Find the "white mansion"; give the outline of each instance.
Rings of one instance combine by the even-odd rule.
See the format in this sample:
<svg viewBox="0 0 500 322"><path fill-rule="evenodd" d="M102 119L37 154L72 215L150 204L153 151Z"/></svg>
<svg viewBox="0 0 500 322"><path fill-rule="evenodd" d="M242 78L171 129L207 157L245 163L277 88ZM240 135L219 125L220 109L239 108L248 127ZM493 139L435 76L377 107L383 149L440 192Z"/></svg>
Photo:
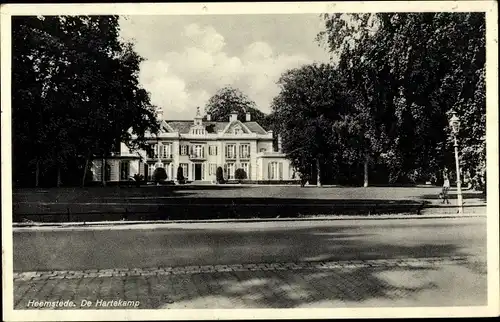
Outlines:
<svg viewBox="0 0 500 322"><path fill-rule="evenodd" d="M205 121L198 110L193 120L185 121L170 121L162 120L160 132L156 135L146 133L150 145L151 143L153 154L142 150L136 151L129 150L125 144L121 144L120 153L106 159L106 181L117 181L128 180L135 174L142 174L149 182L156 167L161 167L165 168L169 180L176 180L178 166L182 167L184 177L189 181L201 181L216 182L216 169L220 166L223 170L225 179L234 179L235 170L242 167L250 181L299 180L289 161L281 151L281 141L278 137L278 151L273 151L273 132L264 130L257 122L251 121L250 113L246 113L245 121L237 119L237 113L233 112L227 122L213 122L207 113ZM102 173L102 160L94 160L92 166L93 180L100 181Z"/></svg>

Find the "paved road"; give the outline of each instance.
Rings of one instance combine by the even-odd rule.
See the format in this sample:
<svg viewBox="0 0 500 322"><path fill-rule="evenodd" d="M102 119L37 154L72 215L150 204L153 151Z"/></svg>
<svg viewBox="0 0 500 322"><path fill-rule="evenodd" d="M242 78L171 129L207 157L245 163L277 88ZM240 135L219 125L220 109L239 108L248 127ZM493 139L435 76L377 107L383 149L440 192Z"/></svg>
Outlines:
<svg viewBox="0 0 500 322"><path fill-rule="evenodd" d="M145 225L92 229L14 229L14 309L148 309L191 308L200 309L233 308L366 307L486 305L486 223L485 218L475 218L396 220L352 220L309 222L291 222Z"/></svg>
<svg viewBox="0 0 500 322"><path fill-rule="evenodd" d="M486 217L471 218L384 220L351 220L308 222L224 223L149 225L135 226L107 227L96 229L72 228L38 229L14 229L14 271L72 270L126 268L148 268L177 266L319 261L362 259L381 259L462 256L473 256L486 259Z"/></svg>

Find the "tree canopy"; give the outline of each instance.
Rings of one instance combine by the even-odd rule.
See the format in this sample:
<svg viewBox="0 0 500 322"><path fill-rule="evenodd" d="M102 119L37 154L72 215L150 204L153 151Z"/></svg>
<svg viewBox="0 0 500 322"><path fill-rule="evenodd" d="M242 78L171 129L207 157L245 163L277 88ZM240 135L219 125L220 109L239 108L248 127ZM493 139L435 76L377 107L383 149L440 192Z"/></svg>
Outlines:
<svg viewBox="0 0 500 322"><path fill-rule="evenodd" d="M245 120L245 115L248 111L251 116L251 120L257 122L266 128L268 124L267 115L258 109L254 101L253 101L245 94L240 90L229 86L225 86L217 91L208 101L205 107L205 112L211 115L211 119L214 121L227 121L232 111L238 112L238 120Z"/></svg>
<svg viewBox="0 0 500 322"><path fill-rule="evenodd" d="M154 107L150 103L149 95L138 83L139 64L143 60L134 50L132 44L119 40L118 16L20 16L12 18L12 71L13 169L14 181L24 185L38 184L38 175L49 174L57 169L59 184L61 170L67 181L73 181L75 171L85 175L90 157L104 157L119 149L120 141L134 147L143 146L145 130L156 132L158 128ZM32 180L34 171L36 179Z"/></svg>
<svg viewBox="0 0 500 322"><path fill-rule="evenodd" d="M462 122L459 138L461 153L461 163L465 174L470 176L475 186L484 185L485 166L485 18L483 13L370 13L366 14L324 14L325 30L318 35L318 40L326 42L329 50L337 55L339 60L337 65L338 73L355 95L351 97L353 104L359 107L356 113L350 116L351 126L362 126L366 141L364 147L375 158L388 167L390 182L424 180L438 176L444 167L453 168L453 150L448 122L451 110L456 111Z"/></svg>

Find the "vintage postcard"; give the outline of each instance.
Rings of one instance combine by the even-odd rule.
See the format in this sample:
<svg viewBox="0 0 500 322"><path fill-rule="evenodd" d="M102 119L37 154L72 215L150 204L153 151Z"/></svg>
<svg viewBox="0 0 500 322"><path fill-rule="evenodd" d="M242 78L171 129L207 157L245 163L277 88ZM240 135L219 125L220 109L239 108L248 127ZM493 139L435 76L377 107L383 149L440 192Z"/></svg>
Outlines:
<svg viewBox="0 0 500 322"><path fill-rule="evenodd" d="M290 319L372 317L477 317L499 315L498 200L498 9L495 1L372 2L217 3L6 5L1 7L2 255L4 321L9 321Z"/></svg>

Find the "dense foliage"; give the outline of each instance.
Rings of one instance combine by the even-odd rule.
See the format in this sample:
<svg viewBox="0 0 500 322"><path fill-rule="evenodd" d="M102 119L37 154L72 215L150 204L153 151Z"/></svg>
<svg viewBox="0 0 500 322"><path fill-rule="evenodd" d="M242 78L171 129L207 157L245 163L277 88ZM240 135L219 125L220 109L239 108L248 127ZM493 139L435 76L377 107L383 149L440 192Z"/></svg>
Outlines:
<svg viewBox="0 0 500 322"><path fill-rule="evenodd" d="M268 124L267 115L260 111L256 106L255 102L253 101L246 95L238 89L228 86L227 86L220 89L210 98L205 107L205 112L211 115L211 119L214 121L221 121L226 122L229 120L230 114L234 111L238 113L238 120L245 121L247 111L251 116L251 120L257 122L266 128Z"/></svg>
<svg viewBox="0 0 500 322"><path fill-rule="evenodd" d="M183 172L183 169L180 165L177 169L177 175L176 177L178 182L180 183L184 183L185 179Z"/></svg>
<svg viewBox="0 0 500 322"><path fill-rule="evenodd" d="M223 168L219 166L218 168L217 166L216 173L216 182L220 184L224 183L224 181Z"/></svg>
<svg viewBox="0 0 500 322"><path fill-rule="evenodd" d="M481 13L373 13L367 14L324 14L325 30L317 36L339 60L330 67L313 65L289 71L280 79L281 92L274 100L273 111L284 137L284 148L298 168L304 171L317 168L329 171L325 179L358 183L363 181L363 168L375 175L375 180L390 183L406 183L424 181L439 181L444 168L454 169L453 143L448 123L451 110L455 110L463 123L458 138L460 148L462 175L478 188L483 188L485 183L485 16Z"/></svg>
<svg viewBox="0 0 500 322"><path fill-rule="evenodd" d="M161 167L157 168L156 168L153 173L153 179L155 183L158 183L164 181L168 178L165 168Z"/></svg>
<svg viewBox="0 0 500 322"><path fill-rule="evenodd" d="M119 141L132 147L143 146L144 134L147 130L154 132L158 129L154 107L150 104L149 94L138 84L139 65L142 58L135 53L131 44L122 42L119 38L118 16L18 16L12 18L12 101L13 177L14 184L29 186L85 183L90 158L109 157L111 153L119 150Z"/></svg>
<svg viewBox="0 0 500 322"><path fill-rule="evenodd" d="M239 168L235 170L235 179L240 181L240 183L242 179L243 180L247 179L247 174L244 169L240 168Z"/></svg>

